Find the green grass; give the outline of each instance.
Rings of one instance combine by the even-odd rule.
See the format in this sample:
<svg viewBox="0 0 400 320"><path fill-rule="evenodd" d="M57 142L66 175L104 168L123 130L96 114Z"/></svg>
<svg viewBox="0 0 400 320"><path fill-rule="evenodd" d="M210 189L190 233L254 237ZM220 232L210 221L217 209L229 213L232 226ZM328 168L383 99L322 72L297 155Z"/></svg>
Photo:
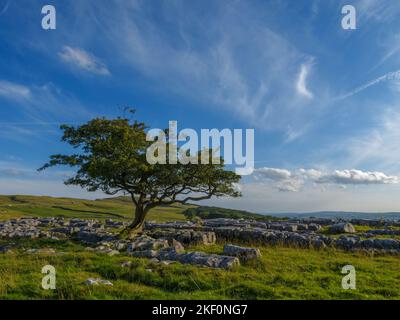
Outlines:
<svg viewBox="0 0 400 320"><path fill-rule="evenodd" d="M70 242L43 240L35 241L20 241L19 248L10 253L0 255L0 299L7 299L400 299L400 265L398 257L390 256L371 256L360 253L349 254L331 249L318 251L314 250L277 247L272 248L261 247L262 257L260 261L241 266L232 270L220 270L177 264L166 265L152 264L149 260L122 256L110 257L106 255L84 251L84 246ZM341 288L341 268L348 264L354 265L357 272L357 290L345 290ZM53 265L57 272L57 290L42 290L41 285L41 268L48 264ZM89 276L110 280L114 287L99 286L89 287L83 283ZM22 248L42 248L45 247L55 248L58 253L43 255L25 254ZM222 253L222 245L189 247L189 250L199 250L211 253ZM131 267L125 269L119 265L125 261L132 261Z"/></svg>
<svg viewBox="0 0 400 320"><path fill-rule="evenodd" d="M95 200L89 200L66 198L40 197L33 196L0 196L0 220L4 220L19 217L35 216L36 217L59 217L72 218L95 219L104 219L125 220L132 219L134 210L134 206L129 198L123 197ZM175 220L186 220L183 211L195 205L181 205L177 204L166 207L158 207L151 210L148 215L147 219L161 222Z"/></svg>
<svg viewBox="0 0 400 320"><path fill-rule="evenodd" d="M258 261L246 264L231 270L220 270L193 266L176 263L169 265L153 264L147 259L131 258L123 254L112 257L102 254L85 251L85 247L81 244L70 241L59 241L45 239L0 241L0 246L13 242L16 246L12 253L0 254L0 299L400 299L400 256L375 256L364 253L349 253L331 248L323 250L257 246L261 250L262 258ZM104 219L109 218L125 220L131 218L133 209L129 199L121 197L94 201L62 198L19 196L0 196L0 220L24 216L54 216ZM158 221L185 220L183 213L189 206L178 205L158 208L150 212L148 219ZM348 264L354 265L357 273L357 290L345 290L341 288L341 268ZM53 265L57 272L57 290L42 290L41 285L42 276L41 269L48 264ZM202 251L210 253L222 253L223 243L210 246L193 246L186 249L190 251ZM115 286L88 286L83 283L89 277L100 278L110 280ZM28 254L23 250L29 248L56 248L56 254ZM131 267L125 268L120 266L123 261L132 261ZM363 228L358 231L367 231Z"/></svg>

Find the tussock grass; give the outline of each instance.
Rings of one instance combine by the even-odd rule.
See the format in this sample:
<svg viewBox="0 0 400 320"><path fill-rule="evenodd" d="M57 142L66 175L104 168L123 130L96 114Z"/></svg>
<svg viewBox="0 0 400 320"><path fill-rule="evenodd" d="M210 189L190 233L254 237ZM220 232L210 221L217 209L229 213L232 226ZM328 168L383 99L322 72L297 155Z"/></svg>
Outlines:
<svg viewBox="0 0 400 320"><path fill-rule="evenodd" d="M105 219L124 220L133 219L134 206L129 198L123 197L95 200L86 200L82 199L27 196L17 195L15 196L0 196L0 220L5 220L18 217L57 217L72 218L95 219L103 220ZM181 221L186 219L183 213L186 209L196 207L193 205L177 205L155 208L150 211L147 218L148 220L167 221Z"/></svg>
<svg viewBox="0 0 400 320"><path fill-rule="evenodd" d="M111 257L102 254L85 251L83 246L69 241L51 241L42 239L33 241L21 241L13 253L0 254L0 299L7 299L400 299L400 265L398 256L369 256L362 253L347 253L331 249L322 250L302 249L279 247L261 247L262 256L261 260L245 264L232 270L218 270L174 263L170 265L155 264L146 259L128 257L123 255ZM57 269L57 290L42 290L41 285L41 268L49 263ZM353 265L357 272L357 290L342 290L341 285L341 268L347 264ZM83 282L90 277L100 278L110 280L115 286L88 286ZM192 246L187 250L222 253L222 243L211 246ZM25 254L23 248L42 248L44 247L56 248L56 254ZM120 266L123 261L133 261L129 268Z"/></svg>
<svg viewBox="0 0 400 320"><path fill-rule="evenodd" d="M134 258L122 255L112 257L102 254L85 251L84 245L68 241L40 239L36 240L0 240L0 246L14 242L16 247L10 253L0 254L0 299L400 299L400 256L374 255L361 252L349 253L331 248L320 250L278 246L270 247L261 244L249 243L244 245L259 247L263 256L260 260L247 263L232 270L219 270L175 263L169 265L155 264L146 259ZM133 209L129 199L123 197L93 201L76 199L22 196L0 196L0 219L8 219L23 216L52 216L105 219L109 218L122 220L131 218ZM148 219L159 221L185 220L183 213L189 206L178 205L158 208L150 212ZM357 273L357 290L344 290L341 286L342 275L341 268L348 264L354 265ZM42 290L41 285L42 276L41 269L48 264L53 265L57 272L57 290ZM216 244L209 246L189 246L187 251L201 251L222 254L225 241L220 241ZM89 286L83 283L89 277L106 279L112 282L114 286ZM54 248L57 254L25 254L27 248ZM127 268L121 267L121 262L131 261L132 265Z"/></svg>

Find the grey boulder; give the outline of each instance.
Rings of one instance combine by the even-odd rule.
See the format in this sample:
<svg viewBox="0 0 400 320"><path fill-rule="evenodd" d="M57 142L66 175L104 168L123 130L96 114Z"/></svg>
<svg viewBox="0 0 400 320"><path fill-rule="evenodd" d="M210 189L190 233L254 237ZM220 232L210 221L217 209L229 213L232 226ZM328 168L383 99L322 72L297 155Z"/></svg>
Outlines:
<svg viewBox="0 0 400 320"><path fill-rule="evenodd" d="M259 259L261 256L260 250L257 248L251 248L236 246L237 245L226 244L224 247L223 251L223 255L234 256L238 257L241 261L245 261Z"/></svg>

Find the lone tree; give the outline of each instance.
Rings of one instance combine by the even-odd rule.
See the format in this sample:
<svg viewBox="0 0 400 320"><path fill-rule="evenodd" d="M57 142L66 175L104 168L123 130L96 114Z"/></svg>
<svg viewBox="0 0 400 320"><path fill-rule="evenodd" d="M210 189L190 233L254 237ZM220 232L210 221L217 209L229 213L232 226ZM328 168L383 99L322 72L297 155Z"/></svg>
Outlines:
<svg viewBox="0 0 400 320"><path fill-rule="evenodd" d="M50 157L50 161L38 170L43 170L60 164L77 168L76 174L64 182L67 185L78 185L90 191L100 190L109 195L120 193L129 194L134 205L134 219L125 231L127 236L133 236L141 230L146 216L149 210L157 206L209 199L214 196L230 196L237 197L241 195L235 188L235 184L240 180L240 176L233 172L224 169L223 158L220 163L198 164L150 164L146 159L146 150L154 142L146 141L146 134L147 128L144 123L130 120L125 118L108 119L104 118L97 118L77 127L65 125L60 126L63 131L62 141L66 142L78 151L74 154L70 155L57 154ZM200 158L200 152L196 156Z"/></svg>

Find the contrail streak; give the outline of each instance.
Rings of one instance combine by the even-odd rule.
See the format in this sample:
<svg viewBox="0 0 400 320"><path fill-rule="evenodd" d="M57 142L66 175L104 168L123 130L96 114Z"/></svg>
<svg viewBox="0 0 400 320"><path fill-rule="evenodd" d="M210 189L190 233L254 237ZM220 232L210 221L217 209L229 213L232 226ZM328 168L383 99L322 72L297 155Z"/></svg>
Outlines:
<svg viewBox="0 0 400 320"><path fill-rule="evenodd" d="M380 83L382 82L394 80L400 80L400 70L396 70L398 71L390 72L367 83L347 93L336 98L335 100L342 100L359 93L370 87Z"/></svg>

